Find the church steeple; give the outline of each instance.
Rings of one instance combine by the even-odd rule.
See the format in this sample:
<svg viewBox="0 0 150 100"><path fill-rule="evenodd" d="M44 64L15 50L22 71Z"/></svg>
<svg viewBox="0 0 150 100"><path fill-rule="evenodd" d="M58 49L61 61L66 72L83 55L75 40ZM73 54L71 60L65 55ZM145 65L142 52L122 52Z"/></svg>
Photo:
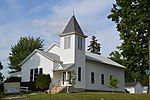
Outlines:
<svg viewBox="0 0 150 100"><path fill-rule="evenodd" d="M64 64L74 64L73 69L76 73L80 73L79 77L81 78L79 79L80 78L76 79L77 84L76 82L75 86L78 88L85 88L85 84L83 83L87 82L85 80L86 71L85 64L86 57L85 59L85 38L88 36L84 35L84 34L79 25L74 15L73 15L66 26L64 30L60 36L60 59L63 63Z"/></svg>
<svg viewBox="0 0 150 100"><path fill-rule="evenodd" d="M86 60L84 59L85 57L85 38L88 36L84 35L84 34L79 25L74 15L73 15L66 26L63 32L62 33L61 35L60 33L60 50L61 48L60 56L61 62L62 60L64 64L71 63L78 63L77 59L75 58L78 58L80 55L80 59ZM68 56L63 56L66 55Z"/></svg>
<svg viewBox="0 0 150 100"><path fill-rule="evenodd" d="M73 15L65 28L61 35L61 36L70 34L74 33L82 36L85 36L81 28L80 27L80 26L77 21L74 15Z"/></svg>

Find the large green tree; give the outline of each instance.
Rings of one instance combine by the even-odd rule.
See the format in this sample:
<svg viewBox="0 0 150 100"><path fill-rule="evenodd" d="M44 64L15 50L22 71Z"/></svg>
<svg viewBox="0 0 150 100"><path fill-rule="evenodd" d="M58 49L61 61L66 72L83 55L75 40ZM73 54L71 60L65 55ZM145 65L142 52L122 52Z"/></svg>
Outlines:
<svg viewBox="0 0 150 100"><path fill-rule="evenodd" d="M89 45L87 50L91 52L91 53L100 54L98 55L102 54L100 52L101 46L100 48L100 43L98 43L98 40L97 40L95 35L94 34L91 38L90 45Z"/></svg>
<svg viewBox="0 0 150 100"><path fill-rule="evenodd" d="M30 36L28 37L21 37L17 43L18 44L13 45L11 48L11 53L9 55L9 59L10 63L9 64L9 68L12 70L9 72L17 72L21 70L20 66L19 65L26 57L36 49L42 49L43 47L43 40L39 37L35 38Z"/></svg>
<svg viewBox="0 0 150 100"><path fill-rule="evenodd" d="M122 56L119 51L115 51L110 53L108 58L118 63L123 65L123 59L121 58Z"/></svg>
<svg viewBox="0 0 150 100"><path fill-rule="evenodd" d="M120 38L122 41L122 43L119 49L120 49L122 55L126 61L126 66L130 73L134 73L135 75L133 76L140 81L142 81L145 74L144 70L150 67L150 61L148 60L148 56L150 59L150 0L116 0L116 2L113 6L111 10L111 14L107 17L110 18L117 24L117 29L120 33ZM149 61L149 65L148 63ZM150 83L149 84L150 86Z"/></svg>
<svg viewBox="0 0 150 100"><path fill-rule="evenodd" d="M122 65L126 66L128 61L125 60L127 59L124 59L119 51L115 51L110 53L108 58ZM135 81L137 74L136 76L136 72L135 74L132 70L131 72L130 69L126 68L125 71L125 82L131 82ZM141 81L143 82L143 86L144 85L149 82L146 81L146 77L143 77L145 81Z"/></svg>
<svg viewBox="0 0 150 100"><path fill-rule="evenodd" d="M0 85L3 81L4 77L1 72L0 73ZM0 60L0 71L3 69L3 66Z"/></svg>

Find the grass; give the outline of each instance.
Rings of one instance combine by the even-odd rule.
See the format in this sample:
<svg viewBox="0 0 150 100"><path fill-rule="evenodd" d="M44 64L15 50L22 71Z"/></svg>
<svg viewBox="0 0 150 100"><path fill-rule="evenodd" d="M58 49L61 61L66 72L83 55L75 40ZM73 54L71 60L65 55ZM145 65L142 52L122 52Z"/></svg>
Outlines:
<svg viewBox="0 0 150 100"><path fill-rule="evenodd" d="M52 94L51 96L48 94L38 94L29 96L29 95L26 97L18 99L12 99L15 100L150 100L150 94L134 94L118 93L112 93L114 94L110 93L106 92L107 93L103 92L85 92L81 93L64 93Z"/></svg>

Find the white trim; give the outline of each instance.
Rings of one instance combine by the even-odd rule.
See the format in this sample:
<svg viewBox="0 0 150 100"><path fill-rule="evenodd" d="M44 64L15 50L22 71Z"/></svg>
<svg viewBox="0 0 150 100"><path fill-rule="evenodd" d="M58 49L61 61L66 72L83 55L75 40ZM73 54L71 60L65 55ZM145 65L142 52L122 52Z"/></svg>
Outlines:
<svg viewBox="0 0 150 100"><path fill-rule="evenodd" d="M54 42L53 44L43 51L49 52L47 51L50 51L55 45L58 46L60 49L60 45L58 43Z"/></svg>
<svg viewBox="0 0 150 100"><path fill-rule="evenodd" d="M20 66L24 64L29 58L37 52L43 56L47 58L52 61L55 61L53 59L47 56L38 50L36 48L31 54L22 61L19 65Z"/></svg>
<svg viewBox="0 0 150 100"><path fill-rule="evenodd" d="M9 74L11 78L12 75L12 77L15 76L20 76L21 77L22 72L20 71L18 72L11 73Z"/></svg>

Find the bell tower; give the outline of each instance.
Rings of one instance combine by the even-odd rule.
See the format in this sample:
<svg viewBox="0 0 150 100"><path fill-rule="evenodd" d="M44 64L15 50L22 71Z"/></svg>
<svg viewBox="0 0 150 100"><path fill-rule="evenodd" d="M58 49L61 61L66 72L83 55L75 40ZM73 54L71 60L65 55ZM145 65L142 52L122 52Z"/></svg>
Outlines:
<svg viewBox="0 0 150 100"><path fill-rule="evenodd" d="M76 78L76 85L74 85L78 88L84 88L85 86L85 38L88 36L84 35L84 34L79 25L74 15L73 15L67 25L64 30L60 36L60 60L63 61L64 64L72 64L70 63L74 64L74 69L77 75Z"/></svg>

